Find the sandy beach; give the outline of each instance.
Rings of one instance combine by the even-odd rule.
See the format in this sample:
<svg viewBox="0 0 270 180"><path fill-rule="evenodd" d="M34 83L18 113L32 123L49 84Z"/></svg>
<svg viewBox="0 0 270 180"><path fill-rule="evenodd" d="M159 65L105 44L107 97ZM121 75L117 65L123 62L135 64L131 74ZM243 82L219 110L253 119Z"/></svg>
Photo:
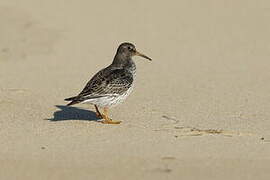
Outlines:
<svg viewBox="0 0 270 180"><path fill-rule="evenodd" d="M36 1L32 0L11 0L0 2L0 164L0 180L56 180L60 179L127 180L162 180L166 179L203 180L241 180L270 180L270 60L270 22L270 1L238 0L203 1L185 0L164 2L154 1L115 1L59 0ZM84 104L67 107L64 99L78 94L87 82L96 72L110 64L119 44L126 41L134 43L139 51L152 58L152 63L140 57L134 57L137 67L136 87L126 102L110 110L112 119L123 121L120 125L105 125L97 122L93 106Z"/></svg>

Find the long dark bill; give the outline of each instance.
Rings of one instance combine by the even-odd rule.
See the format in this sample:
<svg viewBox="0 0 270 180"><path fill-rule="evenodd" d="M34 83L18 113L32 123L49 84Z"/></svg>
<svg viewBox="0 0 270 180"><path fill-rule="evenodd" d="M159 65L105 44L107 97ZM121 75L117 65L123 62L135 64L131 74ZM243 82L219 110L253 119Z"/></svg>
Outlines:
<svg viewBox="0 0 270 180"><path fill-rule="evenodd" d="M139 56L140 56L149 60L152 61L152 59L145 55L137 51L136 50L136 55Z"/></svg>

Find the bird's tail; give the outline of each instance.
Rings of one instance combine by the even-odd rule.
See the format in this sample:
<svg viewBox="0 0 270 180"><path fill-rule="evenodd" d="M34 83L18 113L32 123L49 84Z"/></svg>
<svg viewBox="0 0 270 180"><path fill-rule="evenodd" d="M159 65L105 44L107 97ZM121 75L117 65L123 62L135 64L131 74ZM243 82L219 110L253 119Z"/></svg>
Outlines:
<svg viewBox="0 0 270 180"><path fill-rule="evenodd" d="M76 96L74 97L72 97L64 99L66 101L72 101L76 99L78 97Z"/></svg>
<svg viewBox="0 0 270 180"><path fill-rule="evenodd" d="M66 105L68 106L82 102L87 99L90 99L88 100L93 99L104 97L105 96L100 96L96 95L96 96L87 97L86 99L86 97L78 96L67 98L63 100L68 101L72 101L68 104Z"/></svg>
<svg viewBox="0 0 270 180"><path fill-rule="evenodd" d="M72 101L66 105L68 106L72 106L70 105L76 104L82 101L78 100L78 97L76 96L74 97L72 97L64 99L66 101Z"/></svg>

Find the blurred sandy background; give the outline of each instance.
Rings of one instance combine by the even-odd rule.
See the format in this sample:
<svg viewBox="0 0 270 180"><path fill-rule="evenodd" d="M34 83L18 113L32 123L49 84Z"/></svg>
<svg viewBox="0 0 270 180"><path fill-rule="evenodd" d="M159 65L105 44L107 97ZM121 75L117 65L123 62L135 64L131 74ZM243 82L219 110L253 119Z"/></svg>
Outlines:
<svg viewBox="0 0 270 180"><path fill-rule="evenodd" d="M43 179L137 179L225 179L270 179L270 94L270 70L270 33L270 2L249 0L224 0L214 1L210 0L150 1L121 1L53 0L40 1L34 0L0 0L0 152L0 179L38 180ZM138 72L135 90L125 103L111 110L112 119L123 121L121 125L105 125L95 122L92 106L82 105L67 108L64 98L77 94L94 73L111 63L117 47L123 41L133 42L139 50L155 60L150 63L141 58L136 58Z"/></svg>

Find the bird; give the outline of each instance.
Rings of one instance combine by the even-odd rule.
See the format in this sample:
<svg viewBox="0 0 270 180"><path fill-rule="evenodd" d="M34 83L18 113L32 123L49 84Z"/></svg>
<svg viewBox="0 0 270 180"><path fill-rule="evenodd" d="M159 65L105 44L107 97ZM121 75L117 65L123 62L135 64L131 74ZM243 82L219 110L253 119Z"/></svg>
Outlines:
<svg viewBox="0 0 270 180"><path fill-rule="evenodd" d="M113 107L121 103L129 96L132 91L134 87L134 83L136 75L136 67L135 63L132 58L134 56L140 56L152 62L152 59L136 50L136 46L129 42L125 42L120 44L117 50L113 60L111 64L105 68L100 70L93 76L80 93L76 96L64 99L67 101L71 101L66 105L69 106L74 105L80 103L88 103L94 105L96 112L96 117L103 119L101 122L105 124L120 124L122 121L115 121L109 118L109 108ZM103 113L99 112L99 108L103 108Z"/></svg>

